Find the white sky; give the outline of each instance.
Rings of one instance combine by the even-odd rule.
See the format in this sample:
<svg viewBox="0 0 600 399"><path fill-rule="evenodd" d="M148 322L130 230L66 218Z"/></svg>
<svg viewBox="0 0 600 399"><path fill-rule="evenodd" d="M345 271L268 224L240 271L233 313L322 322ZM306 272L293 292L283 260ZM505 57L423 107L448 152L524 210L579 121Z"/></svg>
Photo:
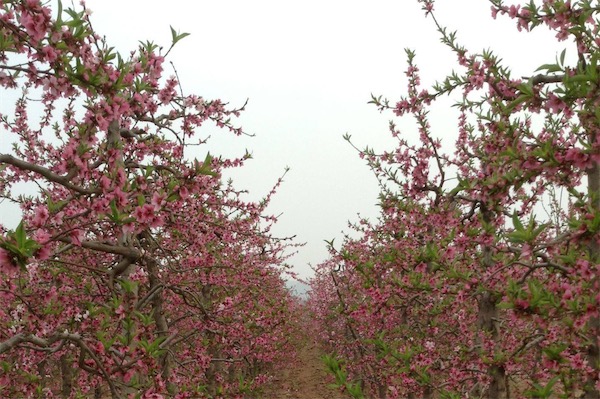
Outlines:
<svg viewBox="0 0 600 399"><path fill-rule="evenodd" d="M324 240L338 237L339 242L348 220L355 221L357 213L370 218L377 217L377 183L369 169L341 136L348 132L360 149L366 145L378 149L393 149L394 145L387 128L391 114L380 115L374 106L367 104L371 93L384 95L394 102L405 92L406 47L416 50L424 86L442 78L457 66L450 52L440 44L433 20L425 18L416 0L374 0L370 1L336 0L221 0L217 1L155 0L87 0L94 28L124 55L137 47L138 40L151 40L165 47L170 45L170 25L179 31L192 34L179 43L169 57L177 69L184 91L208 98L219 98L233 106L241 106L248 97L249 103L238 123L256 137L238 138L214 128L213 138L197 157L203 157L207 149L214 155L237 156L249 150L255 158L232 175L237 187L250 190L250 199L258 199L265 195L288 165L291 169L269 210L274 214L283 213L275 230L279 236L297 235L299 242L308 242L290 262L303 277L311 274L308 263L315 265L327 257ZM511 65L517 76L529 74L542 64L552 62L563 46L557 46L552 34L543 28L533 34L518 33L514 22L505 18L491 19L489 2L482 0L437 0L436 11L439 21L458 33L459 41L474 53L490 47ZM457 122L447 100L433 114L435 136L448 137L447 144L452 145ZM407 123L406 135L415 133Z"/></svg>

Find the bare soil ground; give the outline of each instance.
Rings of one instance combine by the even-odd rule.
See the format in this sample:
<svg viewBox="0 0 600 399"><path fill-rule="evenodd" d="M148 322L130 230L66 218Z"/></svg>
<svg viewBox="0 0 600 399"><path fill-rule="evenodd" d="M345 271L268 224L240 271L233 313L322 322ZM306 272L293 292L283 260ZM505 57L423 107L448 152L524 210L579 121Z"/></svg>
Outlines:
<svg viewBox="0 0 600 399"><path fill-rule="evenodd" d="M280 375L276 379L273 384L264 394L263 399L344 399L349 398L341 393L335 388L328 387L332 382L332 377L328 375L323 363L319 358L321 354L316 343L307 337L304 344L299 350L298 360L281 371Z"/></svg>

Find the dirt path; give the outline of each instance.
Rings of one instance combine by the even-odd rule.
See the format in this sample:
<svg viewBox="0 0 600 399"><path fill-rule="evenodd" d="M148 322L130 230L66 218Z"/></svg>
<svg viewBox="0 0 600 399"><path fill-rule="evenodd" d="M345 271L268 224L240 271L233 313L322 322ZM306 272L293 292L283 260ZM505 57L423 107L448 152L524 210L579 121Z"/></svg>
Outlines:
<svg viewBox="0 0 600 399"><path fill-rule="evenodd" d="M327 374L325 367L319 357L320 353L315 343L308 338L305 345L300 349L297 363L289 365L275 381L272 388L267 391L264 395L264 399L346 399L347 397L338 392L335 388L328 387L332 380Z"/></svg>

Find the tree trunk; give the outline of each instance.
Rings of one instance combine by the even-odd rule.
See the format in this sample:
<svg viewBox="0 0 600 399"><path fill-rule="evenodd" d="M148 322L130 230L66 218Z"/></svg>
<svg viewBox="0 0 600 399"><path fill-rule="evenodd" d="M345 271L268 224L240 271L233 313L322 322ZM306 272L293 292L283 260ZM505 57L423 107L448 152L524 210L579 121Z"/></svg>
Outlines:
<svg viewBox="0 0 600 399"><path fill-rule="evenodd" d="M387 399L387 386L388 385L379 383L378 386L378 395L379 399Z"/></svg>
<svg viewBox="0 0 600 399"><path fill-rule="evenodd" d="M156 326L157 331L156 335L159 337L163 337L166 339L168 337L169 329L163 309L163 299L162 292L158 292L152 299L152 308L153 316ZM165 350L164 354L159 357L159 364L161 368L161 374L169 392L169 393L174 394L175 387L170 382L171 367L169 353ZM151 259L146 259L146 264L148 268L148 276L150 285L149 290L151 291L157 288L161 283L159 276L158 266L155 260Z"/></svg>
<svg viewBox="0 0 600 399"><path fill-rule="evenodd" d="M480 329L490 335L493 341L497 341L498 335L497 325L498 319L497 299L490 291L486 291L481 294L478 305L478 324ZM492 364L488 369L488 374L491 380L487 395L488 399L508 399L508 388L506 385L506 374L503 365ZM487 246L483 248L483 258L482 265L484 270L489 268L493 265L492 252L491 247ZM483 221L486 223L491 223L491 212L484 207L482 210Z"/></svg>
<svg viewBox="0 0 600 399"><path fill-rule="evenodd" d="M39 363L38 363L37 367L38 373L40 377L40 388L43 390L47 385L47 360L44 360Z"/></svg>
<svg viewBox="0 0 600 399"><path fill-rule="evenodd" d="M71 394L72 390L73 382L73 371L71 366L71 362L67 355L62 355L59 360L60 364L61 377L62 381L61 392L61 398L69 398Z"/></svg>
<svg viewBox="0 0 600 399"><path fill-rule="evenodd" d="M596 399L600 398L600 392L596 387L596 379L600 374L600 351L599 347L600 333L600 316L597 311L595 315L588 322L587 329L592 340L589 345L587 351L587 357L588 363L595 371L594 376L588 377L584 386L584 399ZM588 196L592 210L596 213L600 213L600 164L594 160L592 166L587 170L588 190ZM600 261L600 247L597 235L589 240L588 251L591 265L597 265ZM591 132L589 135L590 143L594 143L597 139L595 130L599 128L594 124L590 130ZM600 288L600 277L596 274L592 279L592 287ZM596 309L600 309L600 303L596 303Z"/></svg>
<svg viewBox="0 0 600 399"><path fill-rule="evenodd" d="M431 387L430 386L426 386L428 387L425 387L423 395L423 399L431 399L433 396L433 392Z"/></svg>

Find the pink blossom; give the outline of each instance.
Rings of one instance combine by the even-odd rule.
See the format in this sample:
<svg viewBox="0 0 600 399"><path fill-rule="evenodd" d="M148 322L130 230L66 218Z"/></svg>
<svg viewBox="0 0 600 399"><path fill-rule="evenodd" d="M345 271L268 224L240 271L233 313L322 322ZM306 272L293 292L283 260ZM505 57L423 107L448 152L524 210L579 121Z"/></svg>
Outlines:
<svg viewBox="0 0 600 399"><path fill-rule="evenodd" d="M558 113L563 110L567 107L566 103L559 98L554 94L550 93L546 102L546 109L554 113Z"/></svg>
<svg viewBox="0 0 600 399"><path fill-rule="evenodd" d="M584 259L578 259L576 263L577 270L580 275L585 279L590 279L595 275L590 267L590 262Z"/></svg>
<svg viewBox="0 0 600 399"><path fill-rule="evenodd" d="M588 363L587 360L582 357L581 353L578 353L570 357L570 361L571 367L575 370L582 370L586 368Z"/></svg>
<svg viewBox="0 0 600 399"><path fill-rule="evenodd" d="M159 211L162 206L165 205L166 201L166 194L164 193L160 194L156 192L155 192L151 200L151 203L155 211Z"/></svg>
<svg viewBox="0 0 600 399"><path fill-rule="evenodd" d="M482 88L485 81L484 76L480 74L476 74L469 77L469 80L471 84L472 84L474 88Z"/></svg>
<svg viewBox="0 0 600 399"><path fill-rule="evenodd" d="M421 263L416 266L418 267L415 267L415 271L419 273L425 273L427 270L427 264L423 262L421 262Z"/></svg>
<svg viewBox="0 0 600 399"><path fill-rule="evenodd" d="M590 166L590 162L589 155L585 153L581 150L577 148L569 148L566 152L564 159L572 164L576 167L581 169L585 169Z"/></svg>
<svg viewBox="0 0 600 399"><path fill-rule="evenodd" d="M136 375L136 370L132 368L123 374L123 380L125 383L129 383L133 377L134 376Z"/></svg>
<svg viewBox="0 0 600 399"><path fill-rule="evenodd" d="M424 347L429 351L433 351L435 348L435 343L432 341L429 340L424 343Z"/></svg>
<svg viewBox="0 0 600 399"><path fill-rule="evenodd" d="M139 223L150 223L154 220L155 214L155 207L150 204L145 204L138 207L137 206L133 214L133 215Z"/></svg>
<svg viewBox="0 0 600 399"><path fill-rule="evenodd" d="M58 57L58 53L54 47L50 46L46 46L42 48L41 53L38 53L38 57L40 61L46 61L51 63L55 61Z"/></svg>
<svg viewBox="0 0 600 399"><path fill-rule="evenodd" d="M397 116L401 116L409 110L410 105L408 101L407 100L403 100L396 103L396 108L395 106L394 112Z"/></svg>
<svg viewBox="0 0 600 399"><path fill-rule="evenodd" d="M142 399L164 399L164 396L155 392L152 392L155 390L153 389L143 394Z"/></svg>
<svg viewBox="0 0 600 399"><path fill-rule="evenodd" d="M39 228L43 226L46 222L48 220L49 214L48 210L46 206L38 206L34 212L34 216L31 223L33 227Z"/></svg>
<svg viewBox="0 0 600 399"><path fill-rule="evenodd" d="M187 187L184 186L179 189L179 196L180 196L182 200L186 200L189 196L189 189L188 191Z"/></svg>
<svg viewBox="0 0 600 399"><path fill-rule="evenodd" d="M528 9L524 8L520 11L519 19L518 17L517 29L520 31L523 29L527 31L529 28L528 23L529 25L530 12Z"/></svg>
<svg viewBox="0 0 600 399"><path fill-rule="evenodd" d="M521 253L521 257L525 259L531 258L532 254L532 249L530 245L529 244L525 244L522 246Z"/></svg>
<svg viewBox="0 0 600 399"><path fill-rule="evenodd" d="M45 37L46 33L46 29L47 19L45 15L37 10L35 10L39 12L32 12L32 10L24 9L21 14L20 22L34 41L39 42ZM34 7L39 7L39 3L34 5Z"/></svg>
<svg viewBox="0 0 600 399"><path fill-rule="evenodd" d="M434 0L419 0L419 2L423 3L423 7L421 8L426 11L426 15L434 11Z"/></svg>
<svg viewBox="0 0 600 399"><path fill-rule="evenodd" d="M540 165L541 165L539 161L536 159L532 157L529 158L523 162L522 166L524 169L531 170L535 170L539 169Z"/></svg>
<svg viewBox="0 0 600 399"><path fill-rule="evenodd" d="M99 114L95 116L95 118L98 128L102 131L108 131L109 123L109 122L105 117L104 115L100 114Z"/></svg>
<svg viewBox="0 0 600 399"><path fill-rule="evenodd" d="M49 259L52 252L50 246L46 245L44 245L37 250L35 254L35 258L41 261Z"/></svg>
<svg viewBox="0 0 600 399"><path fill-rule="evenodd" d="M106 192L110 188L111 184L111 182L109 178L105 175L102 175L100 179L100 186L102 189L102 190Z"/></svg>
<svg viewBox="0 0 600 399"><path fill-rule="evenodd" d="M493 19L496 19L497 17L497 16L499 9L495 6L492 5L491 8L491 14Z"/></svg>
<svg viewBox="0 0 600 399"><path fill-rule="evenodd" d="M82 242L83 239L85 234L83 230L77 229L73 229L70 233L70 238L72 243L77 246L81 246Z"/></svg>
<svg viewBox="0 0 600 399"><path fill-rule="evenodd" d="M563 41L567 39L569 35L569 30L567 29L560 29L558 33L557 32L556 37L559 41Z"/></svg>
<svg viewBox="0 0 600 399"><path fill-rule="evenodd" d="M129 224L125 224L122 226L122 230L123 234L127 235L132 234L135 230L135 224L131 223L127 223Z"/></svg>
<svg viewBox="0 0 600 399"><path fill-rule="evenodd" d="M95 212L99 214L105 213L109 211L110 201L105 197L92 202L91 209Z"/></svg>
<svg viewBox="0 0 600 399"><path fill-rule="evenodd" d="M42 229L37 229L39 230L36 230L33 237L38 243L43 244L47 243L50 240L51 236L47 231Z"/></svg>
<svg viewBox="0 0 600 399"><path fill-rule="evenodd" d="M120 305L119 305L115 311L115 313L118 317L120 319L124 319L125 315L125 309L122 304Z"/></svg>
<svg viewBox="0 0 600 399"><path fill-rule="evenodd" d="M128 201L127 195L119 188L115 188L113 192L114 199L116 200L116 204L118 208L123 208L127 205Z"/></svg>
<svg viewBox="0 0 600 399"><path fill-rule="evenodd" d="M0 273L1 273L10 277L14 276L18 271L18 267L14 261L11 253L3 248L0 248Z"/></svg>
<svg viewBox="0 0 600 399"><path fill-rule="evenodd" d="M454 247L448 247L445 252L445 255L448 260L453 260L456 255L456 248Z"/></svg>

